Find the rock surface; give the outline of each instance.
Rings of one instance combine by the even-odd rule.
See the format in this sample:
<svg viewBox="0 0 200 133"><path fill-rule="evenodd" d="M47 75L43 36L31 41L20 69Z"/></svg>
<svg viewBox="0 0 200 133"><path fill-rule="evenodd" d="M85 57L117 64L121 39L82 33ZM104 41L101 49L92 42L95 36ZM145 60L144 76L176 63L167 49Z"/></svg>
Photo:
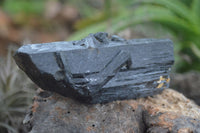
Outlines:
<svg viewBox="0 0 200 133"><path fill-rule="evenodd" d="M142 98L135 100L130 100L116 101L104 104L83 104L70 98L64 97L58 94L41 90L38 91L38 95L34 99L34 103L29 112L23 121L27 128L29 128L29 133L200 133L200 108L181 94L175 91L170 89L166 89L160 94L156 95L152 97Z"/></svg>
<svg viewBox="0 0 200 133"><path fill-rule="evenodd" d="M171 88L173 88L178 91L182 93L189 98L193 100L199 105L200 105L200 72L186 72L188 73L181 74L175 73L177 74L171 74L171 78L172 78L170 85L171 83Z"/></svg>
<svg viewBox="0 0 200 133"><path fill-rule="evenodd" d="M132 99L136 98L149 96L160 93L161 91L169 86L169 73L174 62L173 51L173 43L168 39L140 39L126 40L114 35L109 37L107 33L95 33L97 34L92 34L85 38L79 41L67 42L59 42L40 44L24 45L17 51L14 57L17 64L38 86L45 90L56 92L64 96L73 98L82 102L91 103L104 103L116 100Z"/></svg>

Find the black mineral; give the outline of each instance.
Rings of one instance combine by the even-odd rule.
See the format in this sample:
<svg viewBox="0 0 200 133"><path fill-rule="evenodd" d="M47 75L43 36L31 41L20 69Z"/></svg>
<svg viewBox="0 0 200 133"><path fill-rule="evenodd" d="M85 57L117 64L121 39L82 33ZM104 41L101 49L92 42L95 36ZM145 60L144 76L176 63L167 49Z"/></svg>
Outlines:
<svg viewBox="0 0 200 133"><path fill-rule="evenodd" d="M45 90L56 92L64 96L72 98L85 103L104 103L116 100L133 99L141 97L151 96L160 92L169 86L169 73L174 61L173 52L173 43L168 39L140 39L126 40L115 35L109 37L107 33L101 33L91 34L87 37L79 41L46 43L42 44L31 44L23 46L16 51L14 58L17 64L29 77L33 81L40 87Z"/></svg>

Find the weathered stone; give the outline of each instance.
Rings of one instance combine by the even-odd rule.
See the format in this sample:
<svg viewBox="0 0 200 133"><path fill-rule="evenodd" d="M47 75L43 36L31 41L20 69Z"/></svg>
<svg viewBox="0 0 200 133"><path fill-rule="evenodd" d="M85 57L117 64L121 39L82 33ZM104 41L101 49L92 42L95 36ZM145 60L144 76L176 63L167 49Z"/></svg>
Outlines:
<svg viewBox="0 0 200 133"><path fill-rule="evenodd" d="M158 39L141 39L127 40L114 36L108 37L107 33L98 33L90 35L83 40L70 42L59 42L40 44L24 45L18 50L14 56L16 62L21 69L40 87L45 90L56 92L64 96L73 98L85 103L103 103L115 100L131 99L140 97L144 97L160 93L163 89L168 87L169 83L169 72L174 60L173 55L173 45L171 41L167 39L160 40Z"/></svg>
<svg viewBox="0 0 200 133"><path fill-rule="evenodd" d="M172 88L173 87L176 90L182 93L187 97L193 100L199 105L200 105L200 72L188 72L186 73L181 73L183 74L177 73L170 74L172 79L170 83Z"/></svg>
<svg viewBox="0 0 200 133"><path fill-rule="evenodd" d="M64 97L55 93L50 93L46 91L40 90L38 95L34 99L34 103L29 112L24 120L24 124L29 128L29 133L97 133L200 133L200 108L191 101L183 96L183 95L175 91L170 89L165 89L161 94L155 95L152 97L144 98L140 98L136 100L127 100L110 102L105 104L83 104L74 100L70 98Z"/></svg>

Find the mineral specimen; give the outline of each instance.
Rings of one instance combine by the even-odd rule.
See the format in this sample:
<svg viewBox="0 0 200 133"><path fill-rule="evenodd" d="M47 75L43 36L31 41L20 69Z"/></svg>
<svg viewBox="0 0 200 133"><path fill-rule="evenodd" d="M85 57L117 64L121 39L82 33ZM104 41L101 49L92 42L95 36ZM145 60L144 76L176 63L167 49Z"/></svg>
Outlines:
<svg viewBox="0 0 200 133"><path fill-rule="evenodd" d="M107 33L101 33L91 34L87 37L79 41L65 42L58 42L39 44L35 44L25 45L18 49L14 56L14 58L17 64L30 78L33 81L40 87L45 90L56 92L64 96L73 98L81 102L90 103L103 103L116 100L131 99L149 96L159 93L169 85L169 72L174 61L173 52L173 42L167 39L140 39L126 40L115 35L109 37Z"/></svg>

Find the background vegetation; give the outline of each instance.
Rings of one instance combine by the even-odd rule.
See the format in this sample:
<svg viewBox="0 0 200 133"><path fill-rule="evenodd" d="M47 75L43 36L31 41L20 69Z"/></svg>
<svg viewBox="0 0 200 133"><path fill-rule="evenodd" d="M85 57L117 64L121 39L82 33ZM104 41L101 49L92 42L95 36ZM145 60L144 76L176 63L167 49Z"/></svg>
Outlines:
<svg viewBox="0 0 200 133"><path fill-rule="evenodd" d="M175 72L200 71L200 0L4 0L0 2L0 87L0 132L3 133L22 132L21 123L27 108L30 104L33 93L32 84L23 73L16 66L12 59L12 53L13 49L6 46L13 44L18 47L22 44L33 43L38 43L54 41L69 40L75 40L80 39L93 32L104 31L113 34L119 34L126 38L169 38L174 41L175 55ZM6 49L10 49L5 53Z"/></svg>
<svg viewBox="0 0 200 133"><path fill-rule="evenodd" d="M11 48L10 47L6 58L1 60L0 69L0 132L2 133L9 132L7 133L12 133L23 132L24 130L21 125L24 116L28 106L30 106L33 94L34 94L33 89L33 85L29 79L25 77L24 73L18 69L14 62L12 58L12 55L13 49Z"/></svg>
<svg viewBox="0 0 200 133"><path fill-rule="evenodd" d="M89 17L84 19L80 21L75 25L78 31L71 36L70 40L79 39L86 35L86 33L94 33L100 31L107 31L115 34L125 29L129 28L133 28L142 23L147 25L150 23L155 23L154 28L155 28L161 25L163 27L158 27L164 29L171 34L171 39L175 41L176 63L176 72L184 72L192 70L200 71L200 7L200 1L198 0L187 1L175 0L141 0L130 0L124 1L118 0L114 1L108 0L104 4L104 10L100 13L99 18L93 17ZM97 14L93 16L98 16ZM147 37L150 35L146 35Z"/></svg>

